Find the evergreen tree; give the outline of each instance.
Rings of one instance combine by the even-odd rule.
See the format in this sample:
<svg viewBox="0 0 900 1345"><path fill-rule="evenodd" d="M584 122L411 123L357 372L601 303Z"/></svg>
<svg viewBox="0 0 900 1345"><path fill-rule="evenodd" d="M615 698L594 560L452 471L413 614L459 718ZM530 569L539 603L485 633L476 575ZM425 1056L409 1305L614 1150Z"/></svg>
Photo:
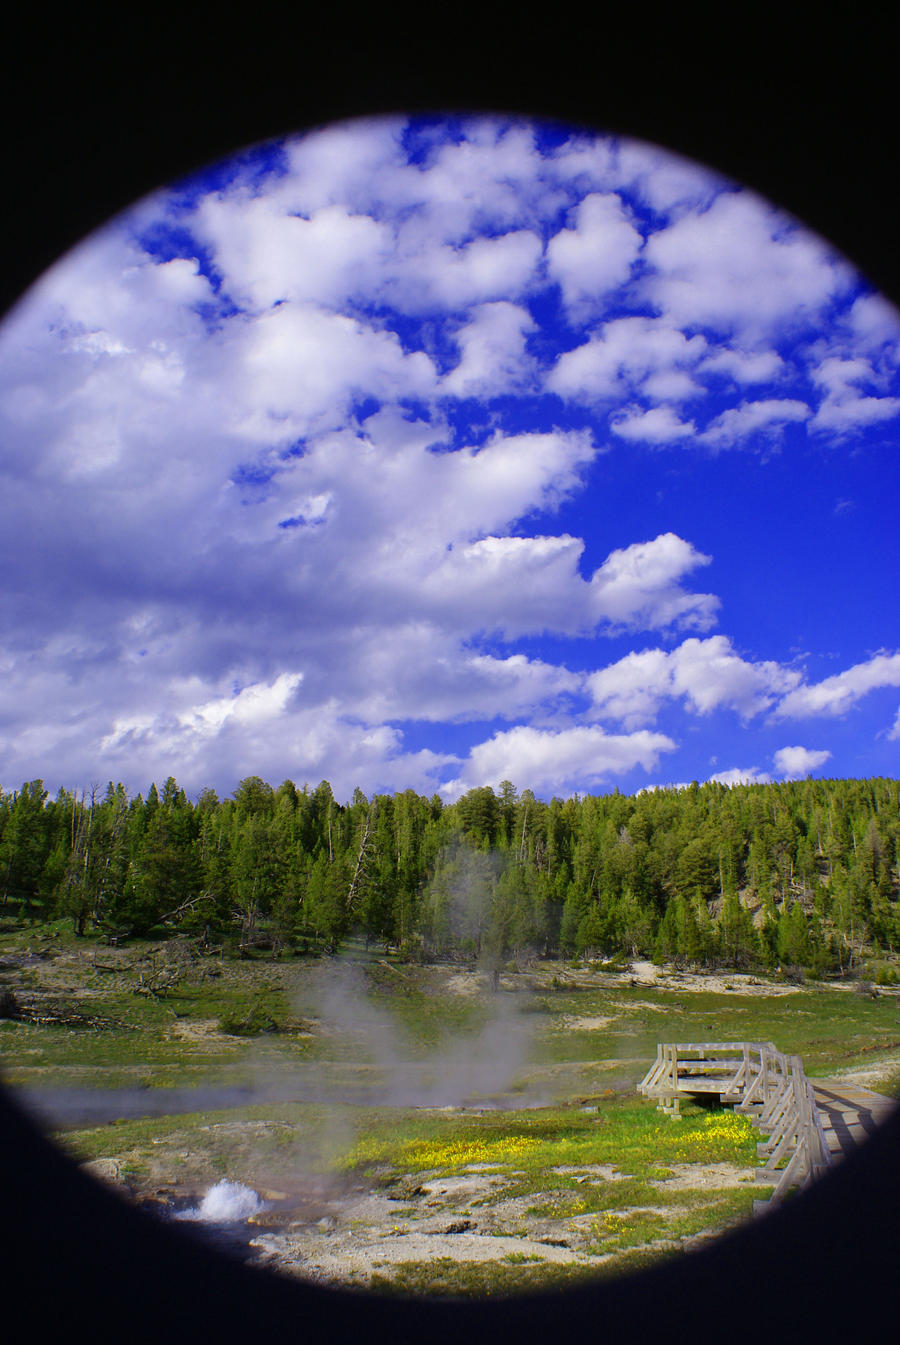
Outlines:
<svg viewBox="0 0 900 1345"><path fill-rule="evenodd" d="M49 830L44 807L47 797L42 780L37 779L24 784L14 797L6 817L0 849L0 873L2 877L2 903L4 907L11 898L30 919L36 919L41 909L42 874L50 852Z"/></svg>

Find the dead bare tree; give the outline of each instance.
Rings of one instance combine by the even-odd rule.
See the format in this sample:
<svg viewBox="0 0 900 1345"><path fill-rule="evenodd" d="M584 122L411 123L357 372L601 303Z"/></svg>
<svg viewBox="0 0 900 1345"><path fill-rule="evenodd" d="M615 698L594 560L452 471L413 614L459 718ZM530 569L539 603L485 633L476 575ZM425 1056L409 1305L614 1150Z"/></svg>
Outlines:
<svg viewBox="0 0 900 1345"><path fill-rule="evenodd" d="M349 914L358 895L364 877L366 864L370 847L371 830L374 802L367 811L358 849L356 862L348 890L346 901L346 909Z"/></svg>

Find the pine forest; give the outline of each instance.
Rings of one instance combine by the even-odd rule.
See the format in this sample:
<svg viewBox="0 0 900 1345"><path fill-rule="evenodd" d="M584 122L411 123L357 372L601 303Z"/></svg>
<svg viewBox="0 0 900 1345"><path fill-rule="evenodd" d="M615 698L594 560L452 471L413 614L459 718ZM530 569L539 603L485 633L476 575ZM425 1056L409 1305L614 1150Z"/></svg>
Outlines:
<svg viewBox="0 0 900 1345"><path fill-rule="evenodd" d="M76 935L108 939L189 937L243 956L279 956L336 950L350 934L415 960L466 960L497 971L509 962L552 956L644 957L690 965L858 976L864 959L900 950L900 782L890 779L805 781L731 786L714 784L543 801L510 783L473 789L451 804L408 791L337 803L328 782L300 789L288 780L276 788L251 775L225 800L207 788L192 802L173 778L133 798L121 784L49 797L40 779L0 795L0 906L31 922L66 919Z"/></svg>

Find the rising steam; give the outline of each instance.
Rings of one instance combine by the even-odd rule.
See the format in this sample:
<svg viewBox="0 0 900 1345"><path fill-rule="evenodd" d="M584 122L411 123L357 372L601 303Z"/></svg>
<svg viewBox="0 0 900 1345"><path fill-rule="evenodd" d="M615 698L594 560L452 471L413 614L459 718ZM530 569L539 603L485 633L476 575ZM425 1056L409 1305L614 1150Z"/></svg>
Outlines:
<svg viewBox="0 0 900 1345"><path fill-rule="evenodd" d="M175 1214L177 1219L216 1224L244 1221L267 1206L254 1190L242 1184L222 1180L209 1190L198 1207L192 1207Z"/></svg>

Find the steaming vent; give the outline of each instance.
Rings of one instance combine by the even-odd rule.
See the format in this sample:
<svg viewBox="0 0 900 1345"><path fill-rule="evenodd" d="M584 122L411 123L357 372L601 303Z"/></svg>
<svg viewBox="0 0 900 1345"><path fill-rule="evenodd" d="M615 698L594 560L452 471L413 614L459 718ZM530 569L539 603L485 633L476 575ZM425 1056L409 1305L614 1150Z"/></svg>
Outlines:
<svg viewBox="0 0 900 1345"><path fill-rule="evenodd" d="M246 1221L252 1215L266 1208L266 1204L253 1189L242 1184L222 1180L210 1189L197 1207L192 1207L175 1214L177 1219L219 1224Z"/></svg>

